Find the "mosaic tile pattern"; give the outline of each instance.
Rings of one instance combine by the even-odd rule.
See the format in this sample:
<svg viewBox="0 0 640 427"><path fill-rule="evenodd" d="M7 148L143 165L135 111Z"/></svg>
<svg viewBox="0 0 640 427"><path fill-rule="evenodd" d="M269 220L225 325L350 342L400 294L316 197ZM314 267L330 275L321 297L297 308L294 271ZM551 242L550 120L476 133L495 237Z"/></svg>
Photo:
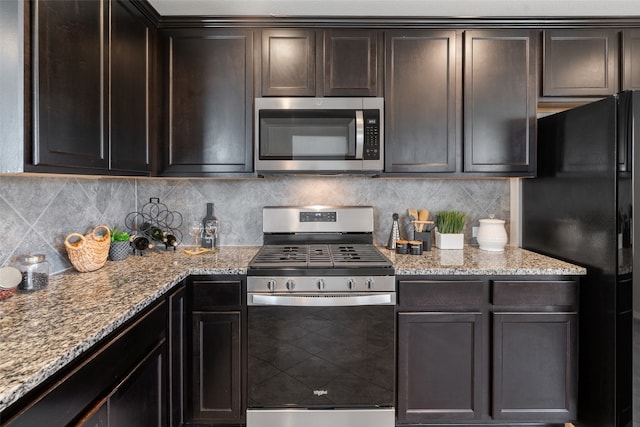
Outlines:
<svg viewBox="0 0 640 427"><path fill-rule="evenodd" d="M4 176L0 177L0 235L4 241L0 248L0 266L13 264L18 256L29 253L44 253L51 264L51 272L61 272L71 267L64 246L64 239L71 232L85 233L98 224L123 227L127 213L138 210L153 197L159 198L170 210L181 212L183 219L181 230L185 243L192 244L186 228L191 220L200 220L206 213L206 202L215 203L215 212L220 221L220 244L235 246L262 244L262 207L269 205L370 205L374 207L375 243L386 244L391 227L393 212L399 213L404 227L408 207L429 209L433 214L442 209L458 209L468 214L466 234L469 241L471 227L491 214L508 221L510 216L510 200L509 179L464 180L398 179L374 178L359 176L278 176L256 179L172 179L150 178L72 177L50 175Z"/></svg>

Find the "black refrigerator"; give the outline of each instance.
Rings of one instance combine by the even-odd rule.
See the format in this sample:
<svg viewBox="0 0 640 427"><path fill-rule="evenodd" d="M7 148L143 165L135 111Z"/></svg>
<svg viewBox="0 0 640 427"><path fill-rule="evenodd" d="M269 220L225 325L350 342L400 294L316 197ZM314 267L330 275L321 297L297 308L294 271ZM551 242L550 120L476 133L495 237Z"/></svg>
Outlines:
<svg viewBox="0 0 640 427"><path fill-rule="evenodd" d="M578 418L577 427L597 427L640 426L639 404L640 400L639 376L640 354L637 337L640 332L640 280L633 284L633 265L639 262L634 255L634 241L640 243L640 224L635 224L633 202L640 194L640 173L633 173L640 154L640 145L635 146L635 138L640 138L640 92L628 91L569 110L538 119L537 149L538 177L522 180L522 246L527 249L565 260L586 267L588 274L581 279L579 317Z"/></svg>

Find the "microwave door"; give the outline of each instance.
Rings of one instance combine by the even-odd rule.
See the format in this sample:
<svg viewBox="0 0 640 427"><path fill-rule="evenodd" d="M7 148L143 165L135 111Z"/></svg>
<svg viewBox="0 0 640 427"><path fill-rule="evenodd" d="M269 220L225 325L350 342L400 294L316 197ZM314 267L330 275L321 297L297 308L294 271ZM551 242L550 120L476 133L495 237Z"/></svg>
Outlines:
<svg viewBox="0 0 640 427"><path fill-rule="evenodd" d="M327 114L310 114L306 112L274 112L261 112L260 125L260 160L353 160L362 156L364 140L364 126L362 117L358 120L353 111L347 112Z"/></svg>

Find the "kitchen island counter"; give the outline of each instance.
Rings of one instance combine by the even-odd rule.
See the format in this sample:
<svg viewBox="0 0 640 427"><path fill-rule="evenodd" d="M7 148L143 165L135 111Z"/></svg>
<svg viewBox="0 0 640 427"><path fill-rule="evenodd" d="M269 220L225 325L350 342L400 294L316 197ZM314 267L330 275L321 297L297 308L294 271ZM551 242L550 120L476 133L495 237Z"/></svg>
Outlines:
<svg viewBox="0 0 640 427"><path fill-rule="evenodd" d="M19 293L0 303L0 421L4 410L160 298L189 275L246 275L248 263L258 250L257 247L223 247L218 253L188 256L183 252L152 250L142 256L130 256L125 261L109 262L100 270L89 273L70 272L51 276L47 289L30 293ZM587 271L583 268L517 248L509 248L503 253L489 253L470 246L461 251L441 251L436 248L419 256L398 255L388 249L380 249L394 264L396 275L582 275Z"/></svg>

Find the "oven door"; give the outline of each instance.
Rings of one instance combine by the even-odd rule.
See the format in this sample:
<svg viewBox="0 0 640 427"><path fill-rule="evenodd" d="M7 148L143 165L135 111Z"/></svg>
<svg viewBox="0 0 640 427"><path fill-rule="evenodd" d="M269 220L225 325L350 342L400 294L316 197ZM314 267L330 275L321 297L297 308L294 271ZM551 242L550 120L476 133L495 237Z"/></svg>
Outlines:
<svg viewBox="0 0 640 427"><path fill-rule="evenodd" d="M278 410L270 414L287 413L282 409L292 411L287 416L295 416L296 411L302 409L322 409L343 410L353 416L353 410L383 409L388 413L394 404L395 366L395 292L364 294L309 294L305 295L277 294L248 294L248 410ZM332 426L343 425L336 421Z"/></svg>

